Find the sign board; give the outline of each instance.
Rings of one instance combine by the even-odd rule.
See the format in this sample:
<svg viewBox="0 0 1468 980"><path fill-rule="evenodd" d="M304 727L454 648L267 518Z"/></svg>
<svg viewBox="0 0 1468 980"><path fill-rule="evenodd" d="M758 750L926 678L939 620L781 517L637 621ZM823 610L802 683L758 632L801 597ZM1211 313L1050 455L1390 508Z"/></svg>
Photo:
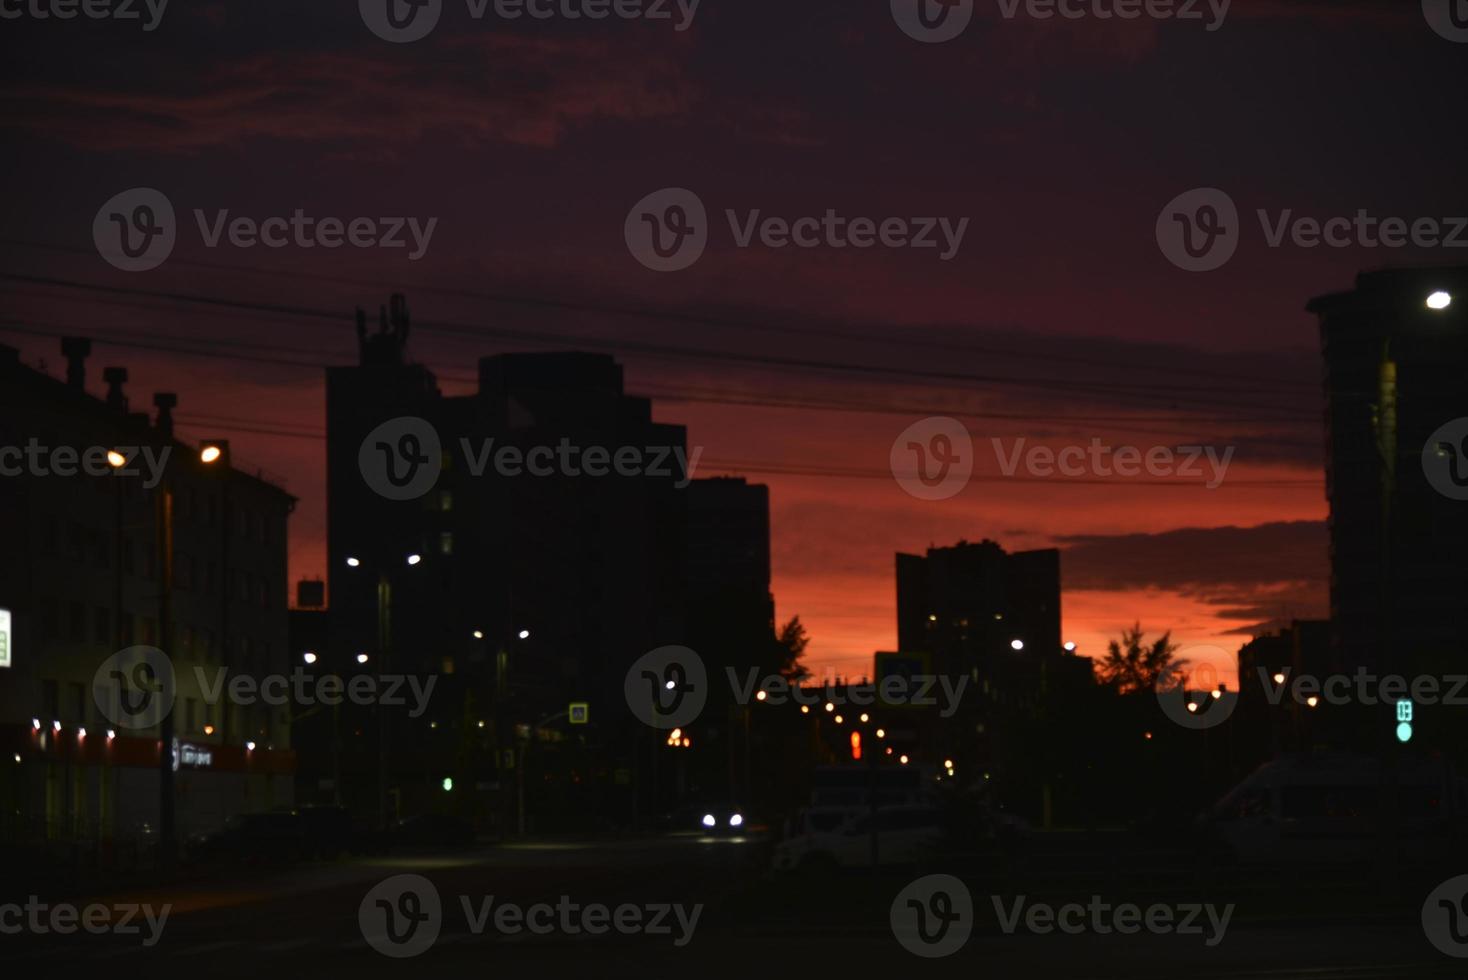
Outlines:
<svg viewBox="0 0 1468 980"><path fill-rule="evenodd" d="M569 704L568 712L569 722L572 724L587 724L589 717L589 704L586 702L573 702Z"/></svg>
<svg viewBox="0 0 1468 980"><path fill-rule="evenodd" d="M9 609L0 608L0 668L9 668L11 664L12 640L12 615Z"/></svg>

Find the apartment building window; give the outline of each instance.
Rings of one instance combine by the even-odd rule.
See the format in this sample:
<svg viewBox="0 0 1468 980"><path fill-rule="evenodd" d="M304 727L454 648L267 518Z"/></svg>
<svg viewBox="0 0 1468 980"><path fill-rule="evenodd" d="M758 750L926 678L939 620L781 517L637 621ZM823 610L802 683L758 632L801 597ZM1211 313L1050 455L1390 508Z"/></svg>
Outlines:
<svg viewBox="0 0 1468 980"><path fill-rule="evenodd" d="M74 522L68 525L67 546L67 555L72 561L81 562L85 561L87 530L81 525Z"/></svg>
<svg viewBox="0 0 1468 980"><path fill-rule="evenodd" d="M440 553L444 555L453 555L454 537L452 532L441 532L439 537Z"/></svg>
<svg viewBox="0 0 1468 980"><path fill-rule="evenodd" d="M443 512L451 512L453 509L453 496L451 490L442 490L439 495L440 509Z"/></svg>
<svg viewBox="0 0 1468 980"><path fill-rule="evenodd" d="M71 642L78 643L86 642L86 608L84 603L75 600L68 603L68 637Z"/></svg>
<svg viewBox="0 0 1468 980"><path fill-rule="evenodd" d="M45 679L42 683L43 713L48 719L59 720L60 716L59 691L59 681L52 679Z"/></svg>

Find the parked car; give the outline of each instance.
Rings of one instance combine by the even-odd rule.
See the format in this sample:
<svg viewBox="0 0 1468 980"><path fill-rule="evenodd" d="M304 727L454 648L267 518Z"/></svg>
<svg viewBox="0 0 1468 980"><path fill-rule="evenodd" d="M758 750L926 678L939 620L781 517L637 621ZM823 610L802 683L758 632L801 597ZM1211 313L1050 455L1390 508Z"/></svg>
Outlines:
<svg viewBox="0 0 1468 980"><path fill-rule="evenodd" d="M464 848L473 844L476 835L473 825L462 818L446 814L424 813L399 820L392 828L389 837L391 845L395 847L433 847Z"/></svg>
<svg viewBox="0 0 1468 980"><path fill-rule="evenodd" d="M332 805L302 805L296 809L302 820L307 840L308 854L326 860L334 860L343 853L362 854L372 849L368 829L344 807Z"/></svg>
<svg viewBox="0 0 1468 980"><path fill-rule="evenodd" d="M311 850L306 822L297 811L290 810L277 810L264 812L240 814L230 817L222 828L211 833L196 835L189 842L189 853L193 859L203 862L239 863L256 865L296 861L308 856Z"/></svg>
<svg viewBox="0 0 1468 980"><path fill-rule="evenodd" d="M772 864L777 871L814 871L869 867L872 861L873 815L869 809L837 808L811 808L796 817L791 835L776 845ZM899 866L917 864L935 855L943 839L940 810L923 804L880 807L874 814L878 866Z"/></svg>

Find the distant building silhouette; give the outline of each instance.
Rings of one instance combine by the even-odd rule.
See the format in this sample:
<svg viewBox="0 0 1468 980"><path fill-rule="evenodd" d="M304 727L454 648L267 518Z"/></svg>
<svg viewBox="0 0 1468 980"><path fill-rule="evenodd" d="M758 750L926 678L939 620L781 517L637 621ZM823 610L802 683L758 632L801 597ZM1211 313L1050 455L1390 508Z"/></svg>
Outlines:
<svg viewBox="0 0 1468 980"><path fill-rule="evenodd" d="M771 634L767 490L737 481L690 482L685 428L653 421L650 400L625 394L622 367L609 355L582 352L505 354L480 358L475 392L444 395L432 373L408 357L409 317L403 298L396 297L374 333L359 319L360 363L327 372L328 557L332 657L378 650L378 582L387 581L391 595L390 669L439 676L430 711L419 720L390 714L394 812L449 807L502 831L553 828L557 819L624 824L648 812L661 742L634 721L624 701L624 674L635 659L660 646L687 642L689 620L719 604L738 613L718 624L730 634ZM364 440L378 426L404 416L430 423L442 448L442 470L430 491L412 500L387 499L365 481L359 459ZM572 700L590 703L590 724L569 726L565 715ZM358 761L369 782L378 769L370 733ZM462 788L449 800L438 787L446 777ZM503 472L497 461L508 458L517 472Z"/></svg>

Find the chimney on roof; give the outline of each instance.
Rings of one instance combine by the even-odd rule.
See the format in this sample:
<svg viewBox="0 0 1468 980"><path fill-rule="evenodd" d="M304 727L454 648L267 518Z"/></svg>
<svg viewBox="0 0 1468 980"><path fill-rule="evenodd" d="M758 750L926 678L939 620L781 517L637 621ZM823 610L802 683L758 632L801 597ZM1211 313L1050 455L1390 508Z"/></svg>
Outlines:
<svg viewBox="0 0 1468 980"><path fill-rule="evenodd" d="M128 372L126 368L120 367L105 367L103 373L103 378L109 387L106 396L106 403L110 408L120 411L126 412L128 408L128 402L121 386L128 381Z"/></svg>
<svg viewBox="0 0 1468 980"><path fill-rule="evenodd" d="M167 392L157 392L153 398L153 402L158 411L155 425L160 434L167 438L172 438L174 427L172 411L177 405L178 397L175 393Z"/></svg>
<svg viewBox="0 0 1468 980"><path fill-rule="evenodd" d="M61 342L61 349L67 360L67 383L71 388L81 391L85 389L85 362L91 351L92 344L90 339L82 337L64 337Z"/></svg>

